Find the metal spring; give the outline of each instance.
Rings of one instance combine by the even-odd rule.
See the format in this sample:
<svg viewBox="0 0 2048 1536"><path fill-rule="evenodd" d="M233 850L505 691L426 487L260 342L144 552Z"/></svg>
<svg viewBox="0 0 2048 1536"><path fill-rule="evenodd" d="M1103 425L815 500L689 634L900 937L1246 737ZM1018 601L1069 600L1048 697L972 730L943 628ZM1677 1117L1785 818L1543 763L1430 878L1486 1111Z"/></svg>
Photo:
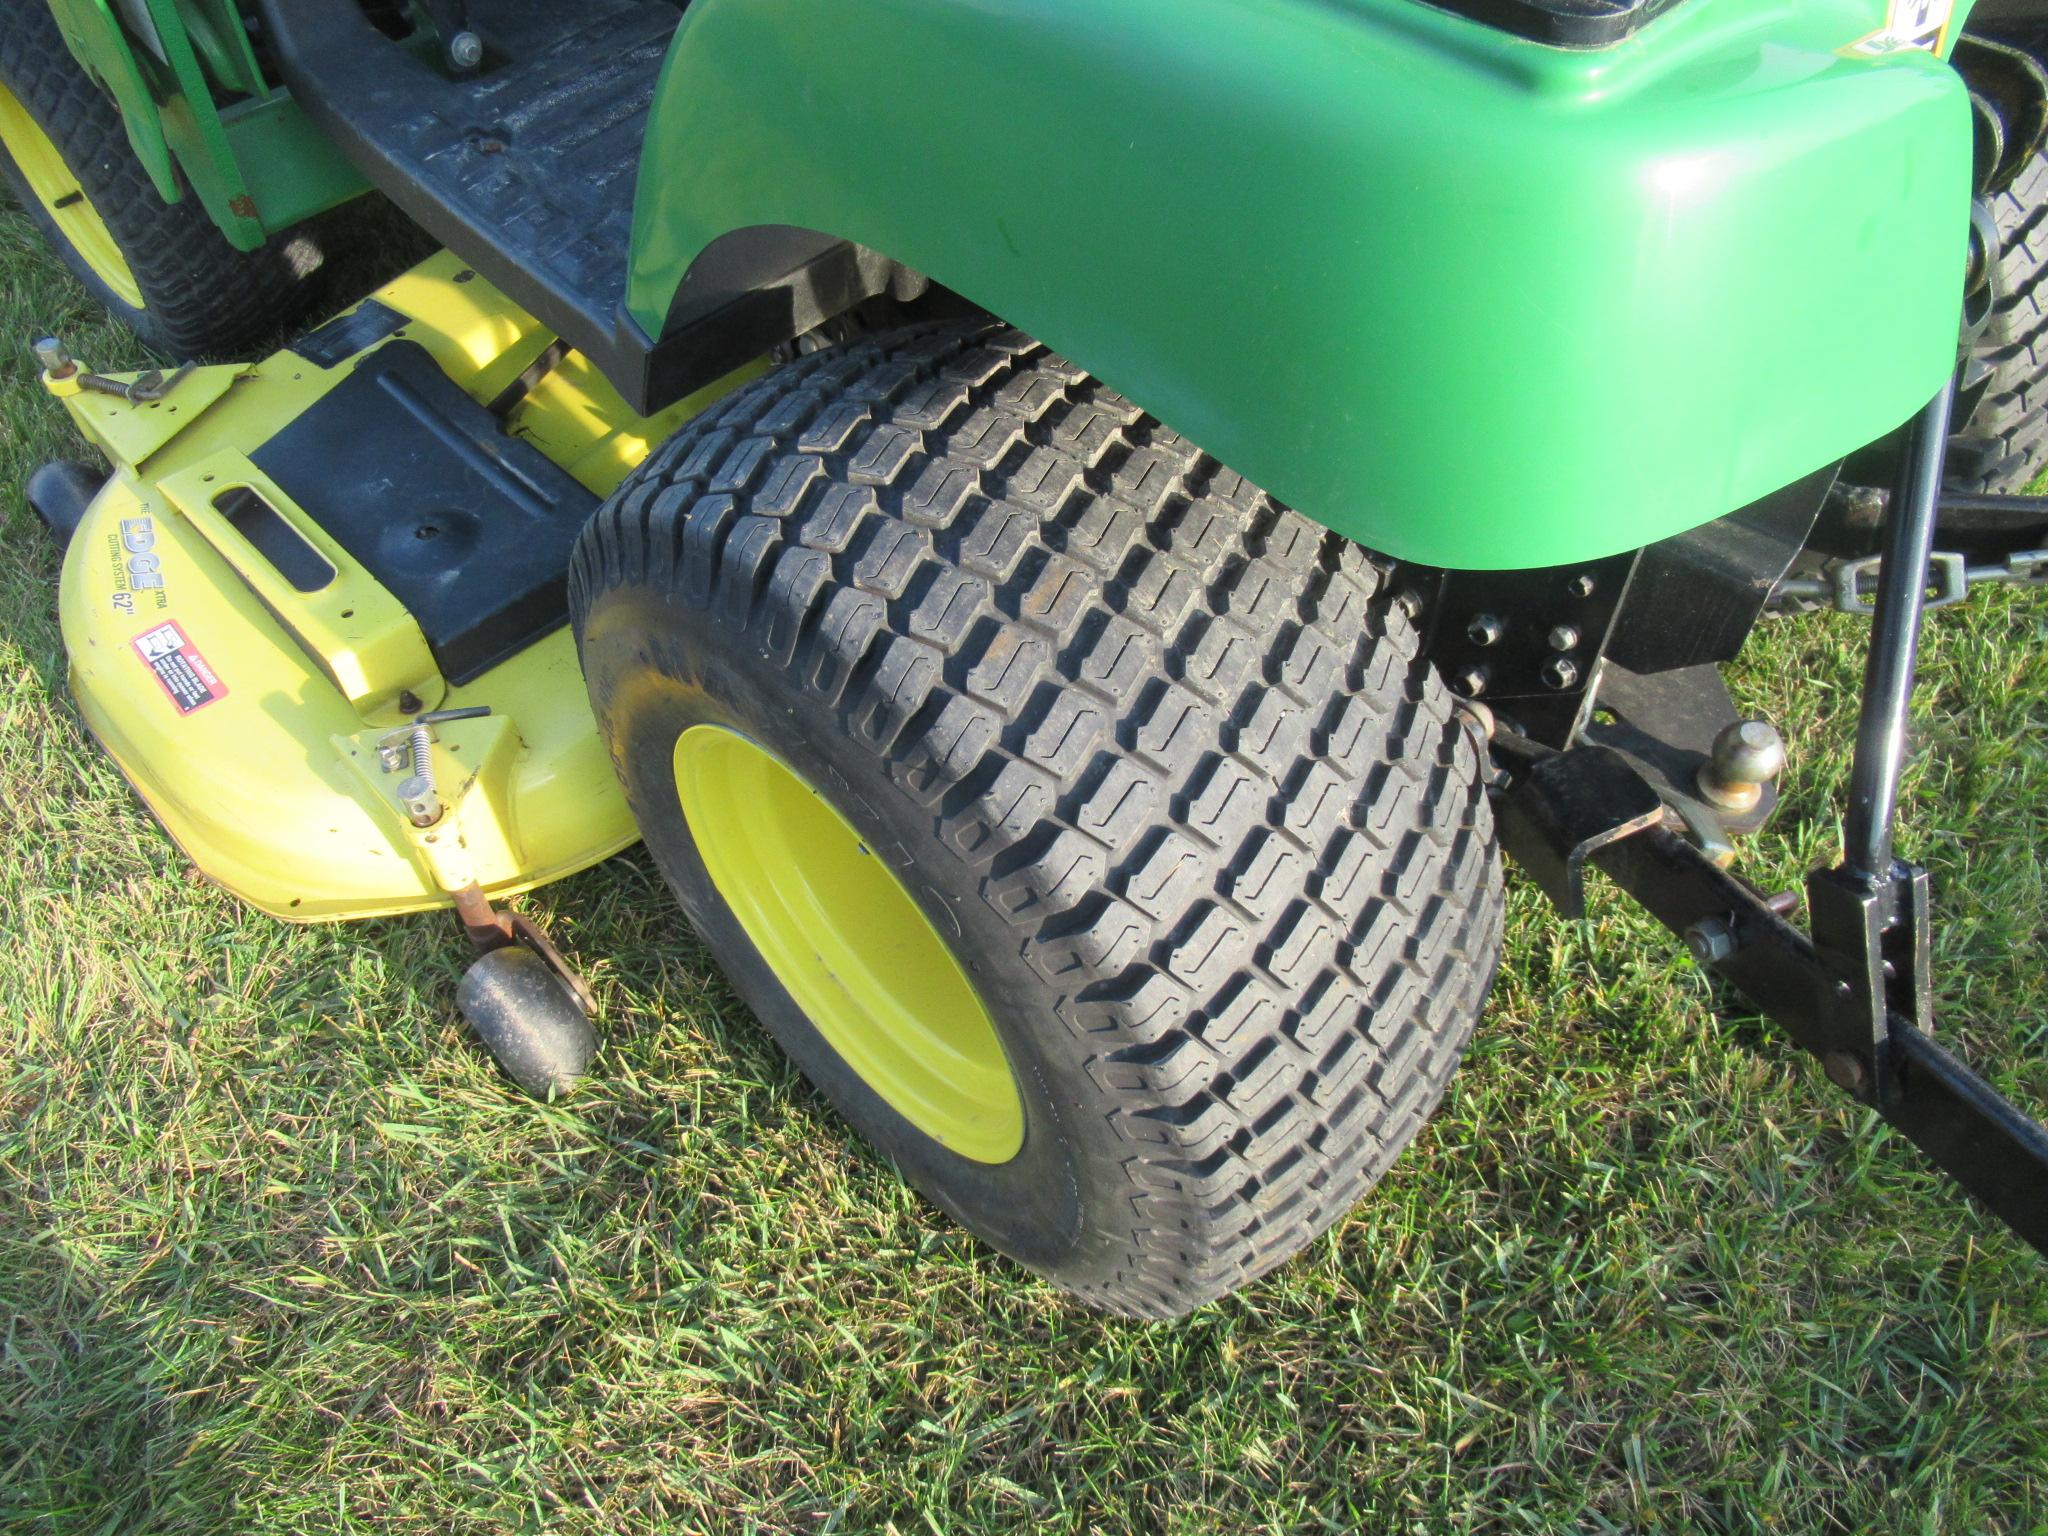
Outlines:
<svg viewBox="0 0 2048 1536"><path fill-rule="evenodd" d="M431 759L432 734L429 727L423 724L417 724L412 727L409 740L412 773L422 781L427 791L432 792L437 788Z"/></svg>

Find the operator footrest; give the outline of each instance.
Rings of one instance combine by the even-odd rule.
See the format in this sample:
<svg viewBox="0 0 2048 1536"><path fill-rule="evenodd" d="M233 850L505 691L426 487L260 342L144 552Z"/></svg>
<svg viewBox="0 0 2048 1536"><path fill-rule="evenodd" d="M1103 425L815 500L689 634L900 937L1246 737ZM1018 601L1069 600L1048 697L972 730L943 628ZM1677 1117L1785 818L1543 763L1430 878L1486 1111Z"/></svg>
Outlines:
<svg viewBox="0 0 2048 1536"><path fill-rule="evenodd" d="M282 72L301 106L371 181L412 217L615 379L645 373L647 340L621 326L634 188L652 93L682 11L663 0L473 0L467 15L483 51L476 72L463 77L443 71L415 38L390 38L348 0L268 0L263 11Z"/></svg>

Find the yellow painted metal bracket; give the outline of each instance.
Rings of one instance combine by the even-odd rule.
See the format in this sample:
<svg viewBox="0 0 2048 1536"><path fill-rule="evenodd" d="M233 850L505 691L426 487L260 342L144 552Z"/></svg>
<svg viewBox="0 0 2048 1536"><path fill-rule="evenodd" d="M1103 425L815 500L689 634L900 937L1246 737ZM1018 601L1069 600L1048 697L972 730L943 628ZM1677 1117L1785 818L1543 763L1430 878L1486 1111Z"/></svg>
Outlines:
<svg viewBox="0 0 2048 1536"><path fill-rule="evenodd" d="M80 713L172 836L207 875L263 911L292 920L334 920L444 907L470 882L497 899L574 872L627 847L637 836L588 705L571 634L560 628L461 687L447 686L413 616L249 458L349 374L369 349L327 368L287 348L257 363L190 369L156 401L80 385L81 372L45 373L45 385L116 471L81 521L67 552L59 603ZM445 252L380 288L373 298L405 318L390 338L416 341L473 400L491 401L554 340L544 327ZM633 415L608 384L572 356L511 412L506 430L527 437L596 492L609 491L658 442L757 366L650 420ZM414 826L377 746L416 711L482 706L489 716L436 725L431 760L444 813L429 827ZM252 540L249 497L306 545L308 569L290 576ZM213 684L194 690L178 667L202 668ZM105 375L118 391L139 376Z"/></svg>
<svg viewBox="0 0 2048 1536"><path fill-rule="evenodd" d="M323 670L364 719L398 719L400 698L411 698L411 712L438 708L447 688L417 622L405 608L240 451L226 448L158 481L158 487ZM254 496L322 559L334 575L316 590L299 590L252 543L230 515L238 497Z"/></svg>
<svg viewBox="0 0 2048 1536"><path fill-rule="evenodd" d="M161 399L136 401L85 387L75 364L70 374L43 373L45 389L63 402L79 431L116 463L139 467L187 428L251 371L246 363L192 368L184 373ZM132 386L145 376L140 371L93 376L117 385Z"/></svg>

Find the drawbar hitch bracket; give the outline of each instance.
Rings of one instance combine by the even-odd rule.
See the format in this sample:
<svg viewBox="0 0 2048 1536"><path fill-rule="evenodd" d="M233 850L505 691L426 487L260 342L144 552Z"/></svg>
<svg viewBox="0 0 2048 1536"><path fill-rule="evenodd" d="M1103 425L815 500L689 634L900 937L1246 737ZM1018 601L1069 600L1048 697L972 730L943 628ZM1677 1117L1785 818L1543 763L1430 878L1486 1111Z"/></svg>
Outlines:
<svg viewBox="0 0 2048 1536"><path fill-rule="evenodd" d="M2048 1256L2048 1131L1995 1091L1933 1038L1928 872L1894 855L1893 835L1952 396L1946 387L1912 422L1889 505L1839 865L1811 873L1806 889L1811 935L1791 923L1797 894L1764 895L1691 842L1645 778L1608 747L1581 744L1557 753L1504 732L1496 736L1493 755L1503 775L1494 795L1503 844L1569 916L1583 914L1583 866L1597 866L1672 931L1683 936L1691 953L1820 1059L1830 1081L1876 1111L2037 1250Z"/></svg>

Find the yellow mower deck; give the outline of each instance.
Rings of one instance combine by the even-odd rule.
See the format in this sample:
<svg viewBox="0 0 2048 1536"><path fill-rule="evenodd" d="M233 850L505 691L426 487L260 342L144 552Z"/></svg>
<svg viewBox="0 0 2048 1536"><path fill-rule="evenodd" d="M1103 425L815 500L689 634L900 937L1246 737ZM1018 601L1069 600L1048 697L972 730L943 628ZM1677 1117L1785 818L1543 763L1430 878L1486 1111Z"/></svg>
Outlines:
<svg viewBox="0 0 2048 1536"><path fill-rule="evenodd" d="M371 296L404 318L403 328L326 368L288 349L257 364L194 369L157 400L131 401L49 373L44 381L115 469L73 534L63 569L60 606L73 690L85 719L164 826L206 874L260 910L291 920L336 920L440 907L472 882L490 896L510 895L594 864L637 838L589 712L570 632L562 627L457 687L445 680L414 616L249 459L382 346L406 339L425 348L447 377L479 404L497 398L555 339L484 280L443 252ZM746 375L740 374L647 420L633 415L603 380L574 353L538 381L505 422L594 493L608 492L659 440ZM406 772L387 769L378 745L417 712L488 706L490 715L437 725L432 765L446 811L432 827L415 827L397 796ZM229 511L239 488L255 492L334 572L306 592L258 550Z"/></svg>

